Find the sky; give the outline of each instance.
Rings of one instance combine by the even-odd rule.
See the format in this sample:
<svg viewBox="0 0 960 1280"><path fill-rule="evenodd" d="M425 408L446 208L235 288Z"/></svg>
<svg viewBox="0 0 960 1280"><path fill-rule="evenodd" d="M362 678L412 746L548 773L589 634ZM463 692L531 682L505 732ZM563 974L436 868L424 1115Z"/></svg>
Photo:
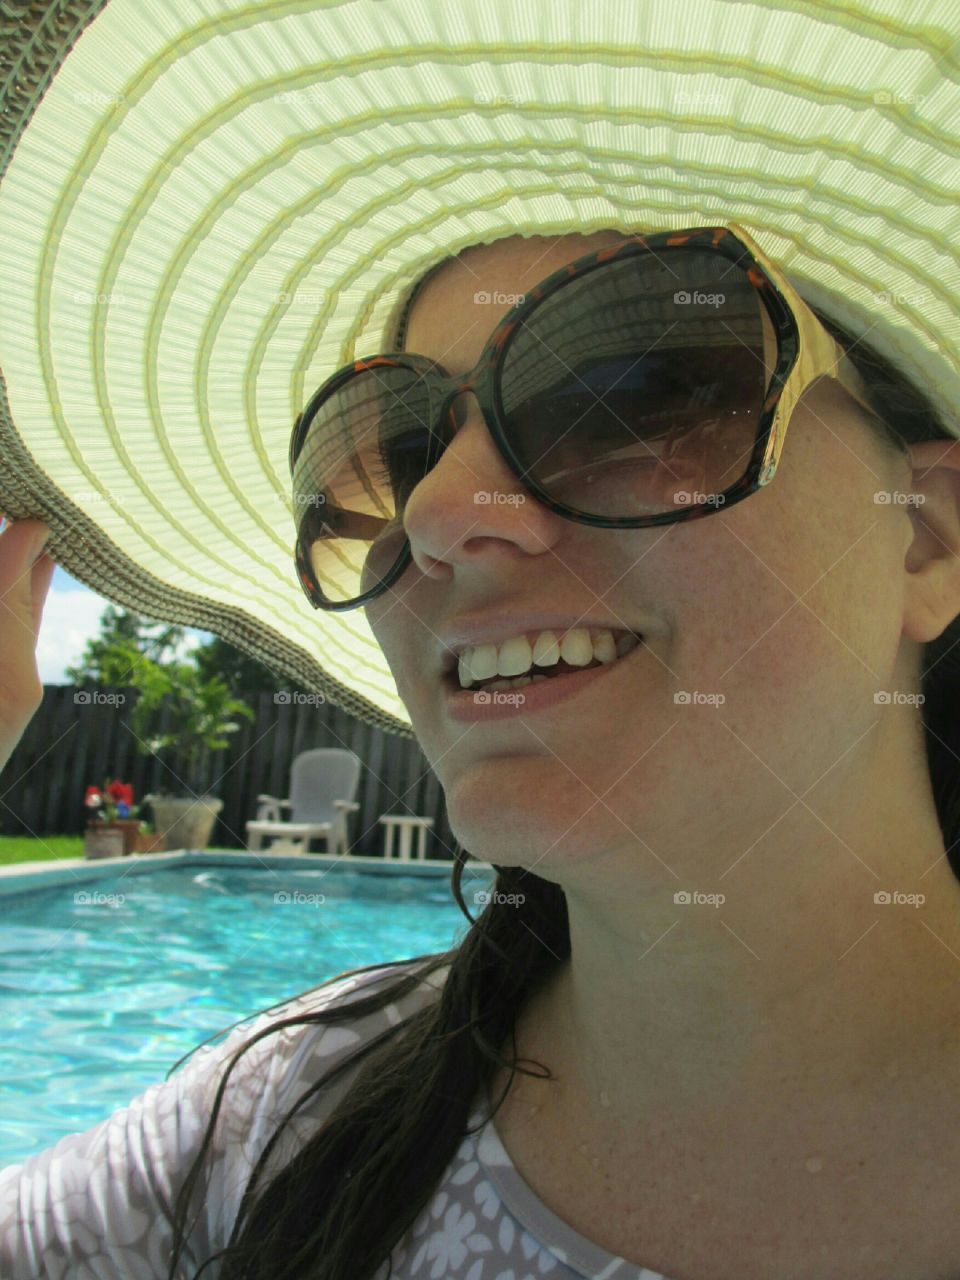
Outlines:
<svg viewBox="0 0 960 1280"><path fill-rule="evenodd" d="M99 636L101 615L111 602L77 581L57 564L44 606L37 646L37 661L39 677L43 684L69 684L65 671L66 666L76 664L82 656L88 639ZM183 646L176 652L178 657L210 639L210 632L188 627Z"/></svg>

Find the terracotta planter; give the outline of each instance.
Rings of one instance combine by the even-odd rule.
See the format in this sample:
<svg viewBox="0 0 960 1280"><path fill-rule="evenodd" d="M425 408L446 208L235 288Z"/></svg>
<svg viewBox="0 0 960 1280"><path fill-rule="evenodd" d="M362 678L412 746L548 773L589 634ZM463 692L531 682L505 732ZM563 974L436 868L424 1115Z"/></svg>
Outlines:
<svg viewBox="0 0 960 1280"><path fill-rule="evenodd" d="M137 832L134 838L133 845L128 852L135 854L158 852L164 851L164 844L163 835L154 833L148 834Z"/></svg>
<svg viewBox="0 0 960 1280"><path fill-rule="evenodd" d="M164 851L183 849L202 851L208 844L212 830L223 804L223 800L209 795L195 798L149 796L155 826L158 836L162 837Z"/></svg>

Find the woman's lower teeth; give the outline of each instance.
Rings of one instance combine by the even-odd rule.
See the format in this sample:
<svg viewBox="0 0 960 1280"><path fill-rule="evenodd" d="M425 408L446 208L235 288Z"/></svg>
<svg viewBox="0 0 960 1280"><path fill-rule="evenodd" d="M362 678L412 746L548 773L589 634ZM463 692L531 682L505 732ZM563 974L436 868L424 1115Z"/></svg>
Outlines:
<svg viewBox="0 0 960 1280"><path fill-rule="evenodd" d="M502 678L483 685L483 689L491 691L524 687L526 685L533 682L544 681L551 678L539 673L533 676L523 676L512 678Z"/></svg>
<svg viewBox="0 0 960 1280"><path fill-rule="evenodd" d="M537 672L532 675L524 675L512 678L501 677L488 683L484 682L472 688L468 692L487 691L493 691L520 688L533 682L561 679L567 674L573 674L573 672L560 672L550 676ZM592 667L597 664L588 664Z"/></svg>

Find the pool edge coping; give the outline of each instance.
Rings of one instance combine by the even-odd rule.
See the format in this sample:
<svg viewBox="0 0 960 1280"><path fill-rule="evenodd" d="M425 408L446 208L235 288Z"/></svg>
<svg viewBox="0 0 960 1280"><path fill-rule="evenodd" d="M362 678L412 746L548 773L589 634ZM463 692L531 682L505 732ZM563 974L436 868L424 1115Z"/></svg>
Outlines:
<svg viewBox="0 0 960 1280"><path fill-rule="evenodd" d="M260 866L272 870L329 869L337 865L386 875L407 874L448 879L455 863L452 859L406 860L356 855L304 854L270 855L269 851L256 853L232 850L178 850L170 852L95 859L76 858L16 863L0 867L0 898L32 889L84 883L114 876L120 870L129 875L172 866ZM491 864L470 859L470 868L485 872L493 870Z"/></svg>

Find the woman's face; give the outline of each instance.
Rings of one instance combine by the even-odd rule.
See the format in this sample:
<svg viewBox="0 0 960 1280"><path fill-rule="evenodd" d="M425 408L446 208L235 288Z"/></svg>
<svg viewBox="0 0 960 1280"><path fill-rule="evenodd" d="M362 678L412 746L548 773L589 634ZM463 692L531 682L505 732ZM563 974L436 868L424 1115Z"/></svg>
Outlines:
<svg viewBox="0 0 960 1280"><path fill-rule="evenodd" d="M905 507L874 502L876 491L908 488L910 467L882 451L852 403L832 381L822 379L794 411L776 479L747 500L700 520L632 531L595 528L566 520L534 501L477 503L477 492L525 493L500 458L471 393L462 398L463 425L432 472L411 491L404 519L414 561L396 584L365 609L425 753L443 786L453 832L473 856L501 865L533 866L543 876L600 856L672 858L677 872L697 846L741 848L770 825L877 721L876 689L905 688L898 664L903 610L903 562L913 526ZM575 695L548 709L470 725L450 718L440 669L449 652L439 637L458 616L541 609L644 633L646 643ZM426 282L410 314L405 346L459 373L472 367L495 324L521 294L567 262L623 237L613 230L588 236L515 237L464 251ZM502 306L474 298L502 297Z"/></svg>

